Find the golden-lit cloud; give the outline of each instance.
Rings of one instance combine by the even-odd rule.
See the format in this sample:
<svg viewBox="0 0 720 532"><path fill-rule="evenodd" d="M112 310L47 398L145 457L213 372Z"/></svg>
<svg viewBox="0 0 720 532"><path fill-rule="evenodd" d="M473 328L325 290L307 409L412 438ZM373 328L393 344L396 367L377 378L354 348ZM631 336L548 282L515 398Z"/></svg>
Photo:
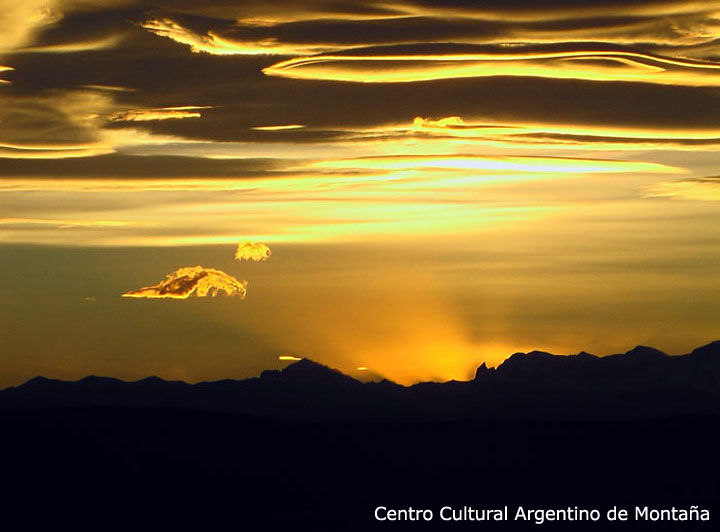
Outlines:
<svg viewBox="0 0 720 532"><path fill-rule="evenodd" d="M122 35L112 35L98 39L74 42L44 45L29 46L21 48L19 51L23 53L49 53L58 54L82 52L95 51L110 49L116 46L122 40Z"/></svg>
<svg viewBox="0 0 720 532"><path fill-rule="evenodd" d="M198 7L190 11L214 16L214 27L194 29L170 15L148 19L142 25L150 31L190 46L193 50L216 54L258 54L307 55L367 46L416 43L506 44L510 43L539 44L558 43L558 33L568 42L598 42L628 45L642 43L654 51L667 47L684 46L683 57L703 56L699 47L712 47L718 33L718 14L720 7L716 2L699 3L687 2L673 6L668 2L650 2L641 6L631 4L606 6L553 6L543 3L530 9L515 5L455 5L408 2L389 2L362 6L349 1L341 7L323 2L290 2L270 8L243 4L242 11L230 6Z"/></svg>
<svg viewBox="0 0 720 532"><path fill-rule="evenodd" d="M43 26L56 22L62 18L62 14L57 9L60 1L54 0L25 0L21 1L11 0L0 0L0 52L11 50L23 46L28 43L37 29Z"/></svg>
<svg viewBox="0 0 720 532"><path fill-rule="evenodd" d="M247 241L239 244L235 254L235 259L249 261L264 261L270 258L272 251L268 246L262 243L256 243Z"/></svg>
<svg viewBox="0 0 720 532"><path fill-rule="evenodd" d="M32 46L33 39L43 30L52 27L62 21L65 16L71 13L90 8L99 9L122 5L131 3L132 0L0 0L0 54L16 51L29 52L55 52L62 53L103 49L111 47L118 42L120 36L112 35L97 39L86 40L80 39L76 42L48 45Z"/></svg>
<svg viewBox="0 0 720 532"><path fill-rule="evenodd" d="M286 125L264 126L255 126L250 129L261 131L278 131L289 130L302 129L306 127L305 125L297 124L290 124Z"/></svg>
<svg viewBox="0 0 720 532"><path fill-rule="evenodd" d="M399 83L462 78L508 76L515 76L598 81L630 81L685 86L720 86L720 63L675 58L617 48L604 50L600 49L553 51L529 51L520 46L498 47L491 52L463 53L438 51L434 53L393 53L391 48L384 54L330 54L300 57L283 61L262 69L265 74L289 78L366 83Z"/></svg>
<svg viewBox="0 0 720 532"><path fill-rule="evenodd" d="M38 95L0 97L0 122L4 125L0 132L0 158L19 159L58 159L92 157L112 153L131 146L152 146L181 143L186 139L176 136L156 134L140 128L110 128L108 122L137 122L178 118L195 118L198 107L119 111L112 91L105 89L79 88L75 89L46 91Z"/></svg>
<svg viewBox="0 0 720 532"><path fill-rule="evenodd" d="M695 129L649 127L634 126L614 127L595 124L575 124L518 122L467 121L457 115L436 119L416 116L410 126L399 125L386 127L384 131L395 132L412 132L473 139L493 139L502 136L513 135L512 142L519 143L534 135L545 135L542 139L547 142L551 142L547 135L584 137L584 147L591 148L596 143L608 142L611 138L615 144L624 141L647 141L638 149L645 149L648 144L675 141L720 141L720 134L717 129Z"/></svg>
<svg viewBox="0 0 720 532"><path fill-rule="evenodd" d="M4 146L0 145L0 157L11 159L63 159L92 157L112 153L114 149L99 146L95 147L53 147L49 146L45 147L9 146Z"/></svg>
<svg viewBox="0 0 720 532"><path fill-rule="evenodd" d="M328 51L338 48L320 44L283 43L271 38L253 41L242 41L228 38L211 31L204 34L200 34L170 19L151 19L141 24L142 27L159 36L168 38L178 43L189 46L192 51L198 53L207 53L215 55L288 55L293 56L297 55L314 54Z"/></svg>
<svg viewBox="0 0 720 532"><path fill-rule="evenodd" d="M707 177L685 180L661 182L649 188L644 196L650 198L672 198L681 200L700 201L720 201L720 178L716 177Z"/></svg>
<svg viewBox="0 0 720 532"><path fill-rule="evenodd" d="M112 148L103 141L98 116L112 109L113 101L111 97L98 91L84 90L50 91L43 94L20 97L1 97L0 117L3 127L0 131L0 156L12 158L56 158L92 156L110 152Z"/></svg>
<svg viewBox="0 0 720 532"><path fill-rule="evenodd" d="M490 157L463 155L440 156L436 155L394 155L396 156L364 157L347 160L334 160L318 162L313 165L317 168L339 170L366 170L389 171L424 170L432 169L445 170L494 172L520 172L558 174L580 174L636 172L651 173L666 173L670 174L687 173L683 169L658 163L600 159L563 158L559 157Z"/></svg>
<svg viewBox="0 0 720 532"><path fill-rule="evenodd" d="M66 219L54 219L24 218L0 217L0 225L29 225L54 226L62 229L80 227L86 227L91 228L100 227L121 227L133 225L133 222L106 220L88 220Z"/></svg>
<svg viewBox="0 0 720 532"><path fill-rule="evenodd" d="M168 275L165 280L155 285L124 293L121 297L138 298L157 298L186 299L190 297L213 297L223 293L229 296L237 296L243 300L246 294L247 281L241 281L223 271L199 266L193 267L183 267Z"/></svg>
<svg viewBox="0 0 720 532"><path fill-rule="evenodd" d="M13 70L13 68L11 67L0 65L0 74L1 76L3 72L8 72ZM9 81L4 79L0 78L0 84L6 84L10 83Z"/></svg>
<svg viewBox="0 0 720 532"><path fill-rule="evenodd" d="M202 116L200 110L210 108L207 106L181 106L179 107L172 107L148 109L139 109L119 112L111 114L108 119L114 122L137 122L176 119L199 118Z"/></svg>
<svg viewBox="0 0 720 532"><path fill-rule="evenodd" d="M525 21L532 22L572 20L593 18L602 19L617 17L622 14L629 18L660 17L670 17L682 15L704 15L720 9L720 3L716 0L658 0L652 1L620 0L609 3L591 2L504 2L492 0L482 2L429 0L385 0L378 2L362 2L354 0L277 0L271 4L262 0L248 0L241 2L199 3L173 4L180 12L212 16L223 16L235 19L246 25L271 26L295 22L327 19L341 21L368 21L404 18L466 19L488 21Z"/></svg>
<svg viewBox="0 0 720 532"><path fill-rule="evenodd" d="M613 17L621 13L633 17L666 17L691 14L708 14L720 8L719 0L676 0L643 2L581 3L561 3L533 4L529 8L527 3L515 6L506 2L490 4L483 3L475 4L461 3L449 6L440 2L416 2L412 0L394 0L387 4L395 12L411 16L454 17L484 20L546 21L574 19Z"/></svg>
<svg viewBox="0 0 720 532"><path fill-rule="evenodd" d="M114 85L92 84L85 84L78 87L84 89L101 91L118 92L136 92L136 89L128 87Z"/></svg>
<svg viewBox="0 0 720 532"><path fill-rule="evenodd" d="M469 234L497 224L530 222L555 217L559 210L588 209L587 204L615 196L639 198L639 190L660 175L689 174L688 170L665 163L633 160L570 157L448 154L381 155L286 163L297 168L281 178L267 175L247 178L45 179L39 178L0 178L0 192L10 199L30 193L94 205L99 219L133 223L110 232L79 226L60 234L50 226L31 231L16 225L5 231L4 240L15 242L60 242L70 245L131 246L238 245L240 260L263 260L271 255L267 244L360 241L367 239L412 239L418 235ZM119 198L138 198L122 209L106 210L105 205L114 205ZM403 145L379 143L374 151L402 152ZM21 204L6 216L28 217ZM440 143L435 147L440 151L455 148ZM423 150L425 143L408 147ZM363 144L359 152L373 150Z"/></svg>
<svg viewBox="0 0 720 532"><path fill-rule="evenodd" d="M278 355L278 360L283 361L298 361L302 360L302 358L292 355L280 355L279 357Z"/></svg>
<svg viewBox="0 0 720 532"><path fill-rule="evenodd" d="M488 147L515 150L521 147L550 150L567 148L585 151L638 151L674 149L688 151L704 151L720 144L720 133L717 129L696 127L692 128L663 126L623 125L613 126L590 123L537 122L517 120L468 119L458 116L449 116L437 118L416 116L411 123L397 123L351 130L346 134L357 145L367 143L370 150L372 141L377 144L381 139L388 148L409 138L413 138L413 146L427 145L435 148L442 145L467 151L470 147L483 145Z"/></svg>

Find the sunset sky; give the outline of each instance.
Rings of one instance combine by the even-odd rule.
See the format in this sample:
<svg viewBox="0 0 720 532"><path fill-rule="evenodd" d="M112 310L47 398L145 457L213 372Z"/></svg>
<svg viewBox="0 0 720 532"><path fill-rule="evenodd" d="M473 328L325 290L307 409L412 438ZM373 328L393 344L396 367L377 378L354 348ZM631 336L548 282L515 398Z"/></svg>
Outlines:
<svg viewBox="0 0 720 532"><path fill-rule="evenodd" d="M720 0L485 0L210 0L0 0L0 386L16 385L36 375L76 379L92 373L134 380L149 375L192 381L247 377L288 364L277 357L307 357L357 376L358 367L404 384L429 379L468 379L482 361L494 366L515 351L618 353L644 343L678 355L720 336Z"/></svg>

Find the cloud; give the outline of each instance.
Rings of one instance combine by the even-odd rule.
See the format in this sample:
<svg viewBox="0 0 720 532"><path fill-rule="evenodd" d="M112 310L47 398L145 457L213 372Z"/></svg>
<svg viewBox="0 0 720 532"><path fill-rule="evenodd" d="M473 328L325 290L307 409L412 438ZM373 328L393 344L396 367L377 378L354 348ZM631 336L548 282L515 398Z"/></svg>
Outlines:
<svg viewBox="0 0 720 532"><path fill-rule="evenodd" d="M486 0L481 3L473 0L395 0L389 4L395 13L402 13L409 16L434 16L457 17L481 20L558 21L592 18L615 17L621 14L636 17L662 17L689 14L704 14L719 9L720 3L716 0L615 0L611 2L600 2L584 0L569 1L565 0L516 0L512 2L505 0Z"/></svg>
<svg viewBox="0 0 720 532"><path fill-rule="evenodd" d="M602 48L596 45L530 46L519 45L497 46L443 45L436 46L416 45L397 47L381 47L330 54L301 57L283 61L262 69L265 74L284 78L367 83L402 83L448 79L511 76L598 81L615 81L697 86L720 86L720 63L676 58L641 52L628 48L607 45Z"/></svg>
<svg viewBox="0 0 720 532"><path fill-rule="evenodd" d="M111 127L110 122L130 121L134 122L193 117L195 106L118 112L119 105L111 91L104 89L83 89L50 90L22 96L0 94L0 122L3 126L0 130L0 159L58 159L91 157L110 154L124 148L135 146L156 146L162 144L178 144L187 140L177 136L156 134L145 129L125 127Z"/></svg>
<svg viewBox="0 0 720 532"><path fill-rule="evenodd" d="M98 11L123 5L131 4L134 0L0 0L0 54L18 50L44 52L70 52L105 48L115 43L115 36L110 36L101 41L93 40L85 42L82 36L75 38L72 42L54 43L50 44L46 43L36 48L27 46L42 36L43 32L55 30L67 18L76 12ZM77 33L85 33L86 30Z"/></svg>
<svg viewBox="0 0 720 532"><path fill-rule="evenodd" d="M5 241L61 242L72 245L127 245L236 244L241 240L283 242L356 239L377 235L467 230L500 220L540 216L559 205L559 195L595 199L599 192L632 198L657 179L647 173L687 171L686 178L710 174L708 159L720 144L717 70L720 1L615 0L604 4L591 0L484 0L392 0L379 5L343 0L221 0L205 3L188 0L48 0L53 16L34 25L2 55L0 77L13 82L0 90L0 201L9 220L0 225ZM70 221L61 232L50 219ZM424 81L412 84L394 82L404 77ZM85 224L95 220L129 225ZM43 3L29 0L19 9Z"/></svg>
<svg viewBox="0 0 720 532"><path fill-rule="evenodd" d="M150 155L136 156L123 153L113 153L87 158L44 159L27 157L29 152L25 149L23 158L0 158L0 188L13 188L21 182L17 179L28 175L38 182L52 180L61 187L94 188L98 185L107 189L118 188L142 189L171 188L187 190L209 186L212 180L218 186L222 180L225 188L236 188L238 183L233 183L233 178L241 177L248 179L281 174L277 162L270 159L237 159Z"/></svg>
<svg viewBox="0 0 720 532"><path fill-rule="evenodd" d="M108 119L113 122L137 122L174 119L199 118L202 116L199 110L209 108L209 106L182 106L178 107L174 107L147 109L130 110L111 114Z"/></svg>
<svg viewBox="0 0 720 532"><path fill-rule="evenodd" d="M418 170L427 171L431 170L458 171L465 173L469 171L482 172L500 175L504 172L516 172L564 174L622 173L629 172L666 173L670 174L687 173L684 169L651 162L647 162L581 158L551 157L489 157L469 155L425 155L420 154L403 156L371 156L352 159L323 161L313 164L316 168L340 171L397 171Z"/></svg>
<svg viewBox="0 0 720 532"><path fill-rule="evenodd" d="M255 261L264 261L270 258L272 251L267 245L260 243L246 242L245 242L239 244L234 257L238 260Z"/></svg>
<svg viewBox="0 0 720 532"><path fill-rule="evenodd" d="M19 51L23 53L70 53L94 51L113 48L119 42L122 37L121 35L112 35L101 39L73 42L34 46L22 48Z"/></svg>
<svg viewBox="0 0 720 532"><path fill-rule="evenodd" d="M91 227L95 228L102 227L120 227L132 225L132 222L104 220L87 220L65 219L46 219L24 218L0 217L0 226L13 225L23 226L24 225L30 226L35 225L45 226L45 225L57 227L63 229L77 227Z"/></svg>
<svg viewBox="0 0 720 532"><path fill-rule="evenodd" d="M8 72L13 70L13 68L11 67L0 65L0 74L3 72ZM10 83L8 80L2 79L0 77L0 84L6 84Z"/></svg>
<svg viewBox="0 0 720 532"><path fill-rule="evenodd" d="M560 33L568 42L602 42L620 44L642 43L650 47L685 47L684 56L691 56L696 47L714 43L718 28L718 2L672 4L662 1L663 6L651 2L642 9L635 5L613 2L611 6L583 5L554 5L545 1L531 6L515 2L510 5L459 2L438 4L427 2L393 2L361 12L359 3L346 3L340 11L337 5L320 2L283 3L286 7L255 9L243 2L245 9L239 11L231 6L217 6L214 12L198 9L204 16L186 17L181 11L145 20L141 25L152 32L190 46L192 50L221 55L232 54L255 55L279 54L292 56L317 54L363 46L415 43L436 43L459 42L471 44L534 43L556 43Z"/></svg>
<svg viewBox="0 0 720 532"><path fill-rule="evenodd" d="M255 126L250 129L261 131L280 131L289 130L302 129L306 127L305 125L297 124L290 124L286 125L262 126Z"/></svg>
<svg viewBox="0 0 720 532"><path fill-rule="evenodd" d="M237 296L241 299L245 299L247 281L241 281L222 271L200 266L193 267L183 267L168 275L165 280L155 285L124 293L121 297L142 298L157 298L186 299L193 296L200 297L215 296L224 292L227 296Z"/></svg>
<svg viewBox="0 0 720 532"><path fill-rule="evenodd" d="M272 38L257 40L239 40L224 36L212 31L202 34L196 32L169 19L151 19L141 24L142 27L159 36L168 38L178 43L188 45L193 52L198 53L202 52L217 55L294 55L315 54L338 48L325 45L286 43L280 42Z"/></svg>
<svg viewBox="0 0 720 532"><path fill-rule="evenodd" d="M25 45L32 37L34 32L42 26L51 24L61 19L62 15L57 10L58 1L50 0L0 0L0 52L10 50Z"/></svg>
<svg viewBox="0 0 720 532"><path fill-rule="evenodd" d="M720 177L714 176L712 177L706 177L676 181L662 182L650 187L646 192L645 197L652 198L670 198L682 200L699 201L720 201Z"/></svg>
<svg viewBox="0 0 720 532"><path fill-rule="evenodd" d="M715 129L690 129L663 127L646 128L639 125L613 127L590 124L537 123L518 121L467 121L459 116L449 116L436 119L416 116L411 125L403 124L395 124L374 129L358 130L358 134L375 135L384 134L388 136L411 135L421 138L429 137L473 140L489 144L511 147L522 145L536 145L551 146L555 145L576 146L585 149L599 150L618 149L626 150L669 149L701 150L720 144L720 133Z"/></svg>
<svg viewBox="0 0 720 532"><path fill-rule="evenodd" d="M3 126L0 132L0 148L2 157L15 157L44 158L94 155L109 151L109 147L102 142L96 117L111 108L113 99L103 94L87 90L76 91L49 91L43 94L36 94L24 96L0 95L0 120Z"/></svg>

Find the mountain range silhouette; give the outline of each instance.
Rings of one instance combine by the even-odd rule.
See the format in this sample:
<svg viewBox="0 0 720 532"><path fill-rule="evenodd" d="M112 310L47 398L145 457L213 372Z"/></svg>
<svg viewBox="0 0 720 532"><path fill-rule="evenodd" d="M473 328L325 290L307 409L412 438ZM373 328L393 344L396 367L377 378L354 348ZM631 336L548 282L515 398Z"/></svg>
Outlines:
<svg viewBox="0 0 720 532"><path fill-rule="evenodd" d="M642 345L620 355L597 357L584 352L566 357L542 352L515 353L496 368L480 366L472 380L402 386L389 381L363 382L307 358L251 379L188 383L151 377L133 382L91 375L75 382L36 377L19 386L0 391L0 472L4 522L21 522L28 529L98 530L110 523L127 530L227 530L389 530L539 530L533 522L388 523L375 521L374 508L431 508L437 513L441 506L489 508L524 506L528 508L628 508L638 505L659 508L700 506L713 512L709 524L632 522L617 525L624 530L716 530L720 499L720 341L677 357ZM543 530L612 530L615 524L601 523L545 523Z"/></svg>
<svg viewBox="0 0 720 532"><path fill-rule="evenodd" d="M336 370L305 358L280 370L266 370L258 377L242 380L224 380L192 384L153 377L131 382L106 377L90 376L74 382L36 377L19 386L0 391L0 410L19 410L98 406L195 409L204 411L227 412L291 420L341 421L424 421L501 418L554 419L650 418L694 414L720 414L720 340L683 355L670 356L654 348L639 346L623 354L600 357L583 352L576 355L561 356L539 351L513 354L495 369L481 365L471 381L426 382L406 387L386 380L363 383Z"/></svg>

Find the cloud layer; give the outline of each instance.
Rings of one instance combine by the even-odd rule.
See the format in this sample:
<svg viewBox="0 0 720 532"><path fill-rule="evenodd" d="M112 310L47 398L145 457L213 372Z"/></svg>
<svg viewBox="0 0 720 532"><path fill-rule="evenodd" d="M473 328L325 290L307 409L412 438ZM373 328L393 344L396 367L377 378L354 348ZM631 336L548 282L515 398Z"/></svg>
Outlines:
<svg viewBox="0 0 720 532"><path fill-rule="evenodd" d="M648 189L661 199L686 195L714 196L714 187L692 184L717 173L711 160L720 143L720 1L618 0L608 4L591 0L491 1L396 0L370 4L356 0L225 0L199 3L188 0L32 0L21 5L5 1L0 17L0 194L7 219L123 222L117 225L40 224L2 223L0 238L5 242L59 242L71 245L128 245L229 244L245 238L269 243L385 238L416 233L474 232L490 223L528 218L616 198L649 201ZM666 185L660 174L684 173L684 184Z"/></svg>

